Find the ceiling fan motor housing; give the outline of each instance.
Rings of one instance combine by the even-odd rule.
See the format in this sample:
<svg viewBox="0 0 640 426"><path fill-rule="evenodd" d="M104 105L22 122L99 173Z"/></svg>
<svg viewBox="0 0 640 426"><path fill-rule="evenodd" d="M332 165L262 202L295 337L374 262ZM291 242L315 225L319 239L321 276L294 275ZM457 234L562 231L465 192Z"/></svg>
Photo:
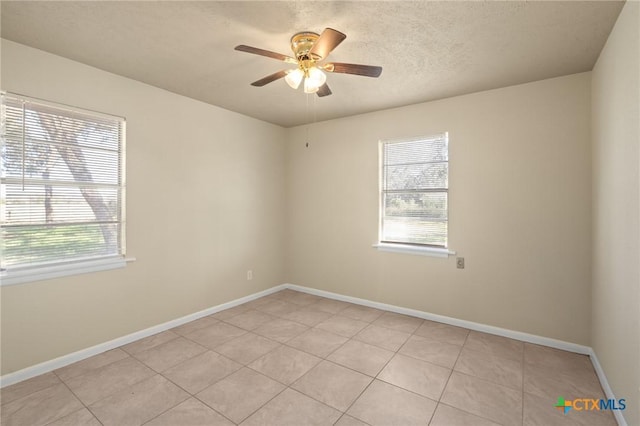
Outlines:
<svg viewBox="0 0 640 426"><path fill-rule="evenodd" d="M319 34L312 32L304 31L306 32L299 32L292 36L291 41L291 48L294 53L296 57L299 61L308 60L319 60L323 58L319 57L311 57L309 53L317 39L319 38Z"/></svg>

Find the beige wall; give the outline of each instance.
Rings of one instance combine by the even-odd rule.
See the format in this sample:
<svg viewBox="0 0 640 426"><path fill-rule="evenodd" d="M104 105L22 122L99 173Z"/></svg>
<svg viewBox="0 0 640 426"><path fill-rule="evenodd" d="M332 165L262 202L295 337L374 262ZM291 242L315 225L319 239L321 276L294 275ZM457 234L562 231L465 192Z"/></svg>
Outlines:
<svg viewBox="0 0 640 426"><path fill-rule="evenodd" d="M127 254L138 259L124 269L6 287L1 288L2 375L11 372L280 284L284 281L283 269L285 129L278 127L8 41L2 41L2 89L126 117L128 121L127 154ZM254 281L245 280L248 268L254 271Z"/></svg>
<svg viewBox="0 0 640 426"><path fill-rule="evenodd" d="M593 170L593 284L592 345L617 398L626 398L628 406L624 414L629 425L640 425L640 174L640 28L640 3L629 1L625 5L593 71L592 84Z"/></svg>
<svg viewBox="0 0 640 426"><path fill-rule="evenodd" d="M591 205L590 142L590 72L315 124L290 130L287 151L287 282L582 344L589 344L591 295L590 284ZM426 135L449 131L450 153L450 248L466 258L466 270L456 269L454 257L447 259L376 251L372 246L378 235L378 139Z"/></svg>

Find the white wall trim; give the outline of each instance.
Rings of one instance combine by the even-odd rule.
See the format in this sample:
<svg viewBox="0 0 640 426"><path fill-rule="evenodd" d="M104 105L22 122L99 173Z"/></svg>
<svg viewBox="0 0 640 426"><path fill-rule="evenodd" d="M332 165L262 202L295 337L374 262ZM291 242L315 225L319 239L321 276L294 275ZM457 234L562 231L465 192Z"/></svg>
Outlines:
<svg viewBox="0 0 640 426"><path fill-rule="evenodd" d="M146 337L159 333L186 323L285 289L289 289L337 300L430 320L536 344L582 354L589 355L597 375L608 399L616 399L603 370L593 349L587 346L531 334L426 312L339 294L292 284L282 284L277 286L225 303L154 326L75 352L5 375L0 378L0 388L14 384L68 365ZM628 426L621 411L612 412L620 426Z"/></svg>
<svg viewBox="0 0 640 426"><path fill-rule="evenodd" d="M456 252L445 248L430 247L396 243L385 243L379 242L371 246L381 251L428 256L434 257L445 258L456 255Z"/></svg>
<svg viewBox="0 0 640 426"><path fill-rule="evenodd" d="M167 330L197 319L213 314L279 291L287 288L286 285L279 285L274 287L225 303L154 326L75 352L11 373L5 375L0 377L0 388L8 386L71 364L132 342Z"/></svg>
<svg viewBox="0 0 640 426"><path fill-rule="evenodd" d="M602 387L605 393L606 398L609 399L617 400L609 384L603 369L602 368L595 352L591 347L589 354L593 365ZM622 412L618 410L612 410L616 420L619 426L628 426Z"/></svg>
<svg viewBox="0 0 640 426"><path fill-rule="evenodd" d="M590 347L564 341L531 334L478 323L426 312L358 298L292 284L285 284L286 288L333 299L393 312L412 316L478 331L510 338L527 342L555 348L586 355L590 355L593 351Z"/></svg>
<svg viewBox="0 0 640 426"><path fill-rule="evenodd" d="M124 268L130 260L120 256L114 256L106 258L76 261L50 266L31 267L20 270L3 271L0 275L0 286L7 286L68 276Z"/></svg>

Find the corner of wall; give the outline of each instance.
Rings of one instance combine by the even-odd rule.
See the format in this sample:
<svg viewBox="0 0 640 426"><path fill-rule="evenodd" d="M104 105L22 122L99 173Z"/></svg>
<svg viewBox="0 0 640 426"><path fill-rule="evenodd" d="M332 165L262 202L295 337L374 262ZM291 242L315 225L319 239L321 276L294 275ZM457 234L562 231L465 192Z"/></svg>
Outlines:
<svg viewBox="0 0 640 426"><path fill-rule="evenodd" d="M592 237L592 282L591 345L610 386L606 397L627 399L627 409L619 416L618 421L634 425L640 424L640 315L638 308L640 304L640 172L640 48L640 2L627 0L592 72L591 90L592 94L591 125L593 178L592 183Z"/></svg>

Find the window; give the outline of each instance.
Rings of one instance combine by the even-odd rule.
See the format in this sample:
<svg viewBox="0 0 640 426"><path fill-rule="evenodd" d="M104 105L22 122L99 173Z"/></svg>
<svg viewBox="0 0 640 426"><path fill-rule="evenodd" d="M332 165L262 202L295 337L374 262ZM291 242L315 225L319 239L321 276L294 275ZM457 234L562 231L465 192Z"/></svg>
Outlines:
<svg viewBox="0 0 640 426"><path fill-rule="evenodd" d="M125 120L119 117L78 109L2 92L0 164L0 249L2 254L0 264L2 283L8 284L77 273L116 267L114 262L124 264L124 199L125 195L124 162ZM76 268L76 272L59 272ZM15 277L31 277L23 280Z"/></svg>
<svg viewBox="0 0 640 426"><path fill-rule="evenodd" d="M380 243L401 244L445 249L447 245L448 231L448 137L446 133L426 137L393 141L382 141L380 145L381 172L380 195Z"/></svg>

